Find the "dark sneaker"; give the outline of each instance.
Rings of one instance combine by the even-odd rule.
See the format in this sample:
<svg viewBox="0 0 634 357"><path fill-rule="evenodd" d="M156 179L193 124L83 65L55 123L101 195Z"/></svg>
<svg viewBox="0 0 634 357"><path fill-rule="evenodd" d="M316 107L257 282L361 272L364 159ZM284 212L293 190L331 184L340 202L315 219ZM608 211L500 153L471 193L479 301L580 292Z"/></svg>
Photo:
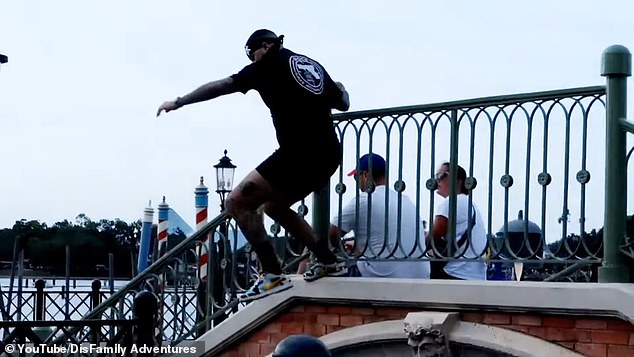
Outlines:
<svg viewBox="0 0 634 357"><path fill-rule="evenodd" d="M346 275L348 271L345 261L338 259L335 263L329 264L324 264L317 261L313 263L309 266L304 274L304 279L310 282L326 276L331 276L333 277Z"/></svg>
<svg viewBox="0 0 634 357"><path fill-rule="evenodd" d="M290 280L284 275L279 275L266 273L257 280L250 289L244 292L239 298L243 302L255 300L276 293L289 289L292 285Z"/></svg>

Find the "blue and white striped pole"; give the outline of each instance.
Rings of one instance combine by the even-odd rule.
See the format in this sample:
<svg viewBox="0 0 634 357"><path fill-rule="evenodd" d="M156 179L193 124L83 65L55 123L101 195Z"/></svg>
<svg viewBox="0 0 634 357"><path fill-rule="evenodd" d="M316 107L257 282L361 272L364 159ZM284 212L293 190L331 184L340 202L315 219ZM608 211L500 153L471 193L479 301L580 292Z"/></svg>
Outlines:
<svg viewBox="0 0 634 357"><path fill-rule="evenodd" d="M149 255L151 240L151 235L154 210L151 206L151 201L149 201L148 206L144 210L144 214L142 223L141 236L138 259L137 268L137 274L140 274L148 267L150 258Z"/></svg>

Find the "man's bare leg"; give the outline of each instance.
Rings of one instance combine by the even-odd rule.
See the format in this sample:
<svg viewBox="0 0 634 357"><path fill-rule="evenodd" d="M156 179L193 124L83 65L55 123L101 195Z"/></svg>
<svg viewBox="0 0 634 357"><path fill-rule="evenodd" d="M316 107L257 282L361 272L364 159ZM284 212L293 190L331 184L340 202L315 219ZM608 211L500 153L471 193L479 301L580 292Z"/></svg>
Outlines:
<svg viewBox="0 0 634 357"><path fill-rule="evenodd" d="M306 221L301 218L284 203L277 200L278 196L276 194L276 200L268 202L265 206L265 212L272 218L279 222L293 236L303 241L306 245L314 254L317 261L305 270L304 279L307 281L313 281L322 277L329 276L342 276L347 274L347 268L345 262L339 261L332 251L329 249L327 237L319 239L314 230L310 227Z"/></svg>
<svg viewBox="0 0 634 357"><path fill-rule="evenodd" d="M336 261L336 257L328 248L327 239L321 240L309 224L289 208L290 204L278 195L276 195L276 199L268 202L264 205L264 209L267 215L282 225L291 235L304 243L316 256L319 261L325 264L331 264Z"/></svg>
<svg viewBox="0 0 634 357"><path fill-rule="evenodd" d="M226 202L227 213L236 219L238 225L258 256L264 272L278 275L282 273L281 268L274 250L269 240L264 227L263 218L263 214L258 208L273 197L273 190L271 186L258 172L254 170L247 175L229 195Z"/></svg>

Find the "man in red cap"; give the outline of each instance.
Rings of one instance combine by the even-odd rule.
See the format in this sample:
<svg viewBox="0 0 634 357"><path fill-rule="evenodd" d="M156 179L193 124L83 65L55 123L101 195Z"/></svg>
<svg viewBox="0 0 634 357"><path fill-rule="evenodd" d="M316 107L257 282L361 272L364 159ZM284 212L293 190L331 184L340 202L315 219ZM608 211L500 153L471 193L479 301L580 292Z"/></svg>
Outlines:
<svg viewBox="0 0 634 357"><path fill-rule="evenodd" d="M341 83L333 81L326 70L316 61L304 55L295 53L283 47L283 36L278 36L270 30L262 29L254 32L246 42L245 49L248 57L252 62L237 73L225 78L205 84L188 94L175 100L163 102L156 115L178 109L183 106L238 92L246 93L252 89L258 91L265 104L270 110L276 132L279 148L253 171L249 173L229 195L226 202L227 213L234 217L259 258L262 269L261 278L240 298L245 301L252 300L289 288L291 283L282 273L277 257L264 229L262 211L282 225L293 236L302 241L315 255L319 262L306 272L306 280L312 280L327 275L338 276L346 273L345 263L339 261L326 245L316 244L318 237L309 225L290 209L291 205L325 185L341 162L341 148L331 119L331 109L347 111L349 107L348 94Z"/></svg>
<svg viewBox="0 0 634 357"><path fill-rule="evenodd" d="M354 232L354 241L345 243L345 249L356 257L366 257L372 259L359 259L356 263L357 271L349 275L355 276L389 278L413 278L428 279L430 275L430 265L428 261L420 260L406 260L417 245L422 253L426 250L423 228L421 222L417 220L416 207L408 197L391 189L386 186L386 162L379 154L371 153L361 156L355 169L347 175L354 176L360 191L359 197L354 197L342 208L340 216L336 216L332 219L330 229L330 240L334 246L338 246L338 240L350 232ZM299 265L298 272L303 272L308 261L304 261Z"/></svg>
<svg viewBox="0 0 634 357"><path fill-rule="evenodd" d="M426 250L422 222L417 221L416 207L408 197L393 190L386 186L386 162L379 154L372 153L361 156L357 168L348 174L356 178L361 193L358 199L353 198L342 208L341 215L333 218L331 228L331 239L340 237L354 230L354 244L347 247L354 255L375 258L385 258L382 261L378 259L358 260L356 265L361 277L403 278L415 278L428 279L430 275L430 265L428 261L418 260L405 260L415 247L419 246L421 252Z"/></svg>

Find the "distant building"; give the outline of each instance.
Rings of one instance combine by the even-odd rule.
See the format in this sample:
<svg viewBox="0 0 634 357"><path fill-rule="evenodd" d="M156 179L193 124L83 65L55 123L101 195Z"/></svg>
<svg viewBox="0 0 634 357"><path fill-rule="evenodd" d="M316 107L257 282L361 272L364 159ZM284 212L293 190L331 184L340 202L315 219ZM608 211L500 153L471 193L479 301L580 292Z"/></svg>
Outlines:
<svg viewBox="0 0 634 357"><path fill-rule="evenodd" d="M176 211L169 207L168 216L168 233L171 234L176 233L177 229L179 229L187 236L189 236L195 232L191 227Z"/></svg>
<svg viewBox="0 0 634 357"><path fill-rule="evenodd" d="M175 210L170 207L168 213L168 234L174 234L179 229L187 236L192 235L195 231ZM247 241L242 232L238 230L237 237L237 247L239 248L244 246L247 242ZM233 247L234 233L233 228L228 231L229 242ZM215 238L217 241L218 237Z"/></svg>

